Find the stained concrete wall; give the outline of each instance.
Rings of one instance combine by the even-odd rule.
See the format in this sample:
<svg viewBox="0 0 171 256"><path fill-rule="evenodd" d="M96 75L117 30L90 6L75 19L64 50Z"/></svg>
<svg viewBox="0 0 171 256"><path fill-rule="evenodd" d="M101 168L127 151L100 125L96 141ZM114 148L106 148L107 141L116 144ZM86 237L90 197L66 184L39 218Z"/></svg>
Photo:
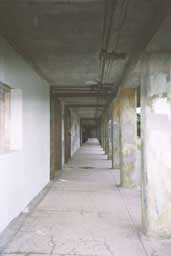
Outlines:
<svg viewBox="0 0 171 256"><path fill-rule="evenodd" d="M22 132L21 136L22 138L20 147L14 151L3 154L0 155L0 232L7 226L9 222L19 214L26 206L42 189L49 181L50 167L50 130L49 101L49 91L48 84L39 77L33 70L8 44L4 39L0 37L0 81L14 88L22 90L21 91L20 106L22 106L22 121L18 123L19 128Z"/></svg>
<svg viewBox="0 0 171 256"><path fill-rule="evenodd" d="M72 110L71 111L71 156L79 149L80 145L80 119L78 115Z"/></svg>

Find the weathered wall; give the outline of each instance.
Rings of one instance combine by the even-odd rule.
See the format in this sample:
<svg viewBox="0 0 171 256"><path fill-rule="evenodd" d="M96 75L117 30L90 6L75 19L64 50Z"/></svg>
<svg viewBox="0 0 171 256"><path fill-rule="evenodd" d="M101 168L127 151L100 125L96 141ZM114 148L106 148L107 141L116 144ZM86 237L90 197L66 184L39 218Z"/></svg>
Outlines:
<svg viewBox="0 0 171 256"><path fill-rule="evenodd" d="M80 145L80 119L78 115L72 110L71 111L71 156L79 149Z"/></svg>
<svg viewBox="0 0 171 256"><path fill-rule="evenodd" d="M50 167L50 132L49 101L49 91L48 84L40 78L26 62L10 47L4 39L0 37L0 81L14 88L21 89L22 97L22 122L17 124L22 132L22 138L20 148L15 151L3 154L0 155L0 232L4 229L12 219L16 217L26 206L42 189L49 181Z"/></svg>

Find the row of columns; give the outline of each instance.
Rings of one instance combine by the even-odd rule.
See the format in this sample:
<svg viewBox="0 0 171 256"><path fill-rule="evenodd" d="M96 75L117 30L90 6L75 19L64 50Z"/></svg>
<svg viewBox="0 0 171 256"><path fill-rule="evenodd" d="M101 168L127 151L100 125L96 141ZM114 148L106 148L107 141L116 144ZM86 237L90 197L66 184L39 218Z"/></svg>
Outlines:
<svg viewBox="0 0 171 256"><path fill-rule="evenodd" d="M135 89L125 89L120 92L119 100L118 98L113 102L112 107L111 115L109 115L109 112L105 113L101 121L102 128L102 132L101 136L102 146L108 158L112 160L112 168L121 169L121 185L126 187L130 187L135 186L135 181L136 159L136 93Z"/></svg>
<svg viewBox="0 0 171 256"><path fill-rule="evenodd" d="M171 61L170 54L155 53L144 57L141 72L141 139L142 143L141 154L141 188L142 220L142 225L146 235L162 237L162 238L171 237L171 148ZM104 150L107 155L112 158L112 169L120 169L120 182L123 187L131 188L136 186L136 166L137 144L136 99L136 89L121 89L118 96L115 100L114 98L111 108L111 115L105 113L101 120L101 143ZM109 136L109 122L111 125L111 136ZM109 138L111 138L111 143L112 147L109 147Z"/></svg>

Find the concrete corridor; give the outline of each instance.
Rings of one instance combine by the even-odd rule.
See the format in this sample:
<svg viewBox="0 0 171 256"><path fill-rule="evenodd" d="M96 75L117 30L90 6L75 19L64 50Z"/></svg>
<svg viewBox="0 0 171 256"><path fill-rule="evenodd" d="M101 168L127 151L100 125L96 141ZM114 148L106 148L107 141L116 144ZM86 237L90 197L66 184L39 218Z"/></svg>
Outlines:
<svg viewBox="0 0 171 256"><path fill-rule="evenodd" d="M150 240L142 236L140 225L141 221L140 212L140 193L135 189L123 189L118 186L119 171L110 169L111 163L106 157L102 149L94 138L90 140L80 148L69 163L65 165L64 169L60 177L51 183L39 202L32 210L27 213L23 222L22 215L15 221L21 224L18 229L16 224L8 228L8 236L11 230L15 226L16 231L13 237L2 251L2 255L59 255L102 256L143 256L147 255L152 256L171 256L171 244L168 239L164 241Z"/></svg>

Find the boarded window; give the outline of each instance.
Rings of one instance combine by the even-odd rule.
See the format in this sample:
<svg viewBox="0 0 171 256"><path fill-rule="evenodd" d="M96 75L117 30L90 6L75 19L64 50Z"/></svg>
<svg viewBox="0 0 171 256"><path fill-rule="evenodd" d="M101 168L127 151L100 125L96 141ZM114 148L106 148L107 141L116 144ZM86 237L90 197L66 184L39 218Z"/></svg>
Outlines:
<svg viewBox="0 0 171 256"><path fill-rule="evenodd" d="M0 153L2 153L7 152L10 148L10 109L11 95L11 91L9 87L0 83Z"/></svg>

